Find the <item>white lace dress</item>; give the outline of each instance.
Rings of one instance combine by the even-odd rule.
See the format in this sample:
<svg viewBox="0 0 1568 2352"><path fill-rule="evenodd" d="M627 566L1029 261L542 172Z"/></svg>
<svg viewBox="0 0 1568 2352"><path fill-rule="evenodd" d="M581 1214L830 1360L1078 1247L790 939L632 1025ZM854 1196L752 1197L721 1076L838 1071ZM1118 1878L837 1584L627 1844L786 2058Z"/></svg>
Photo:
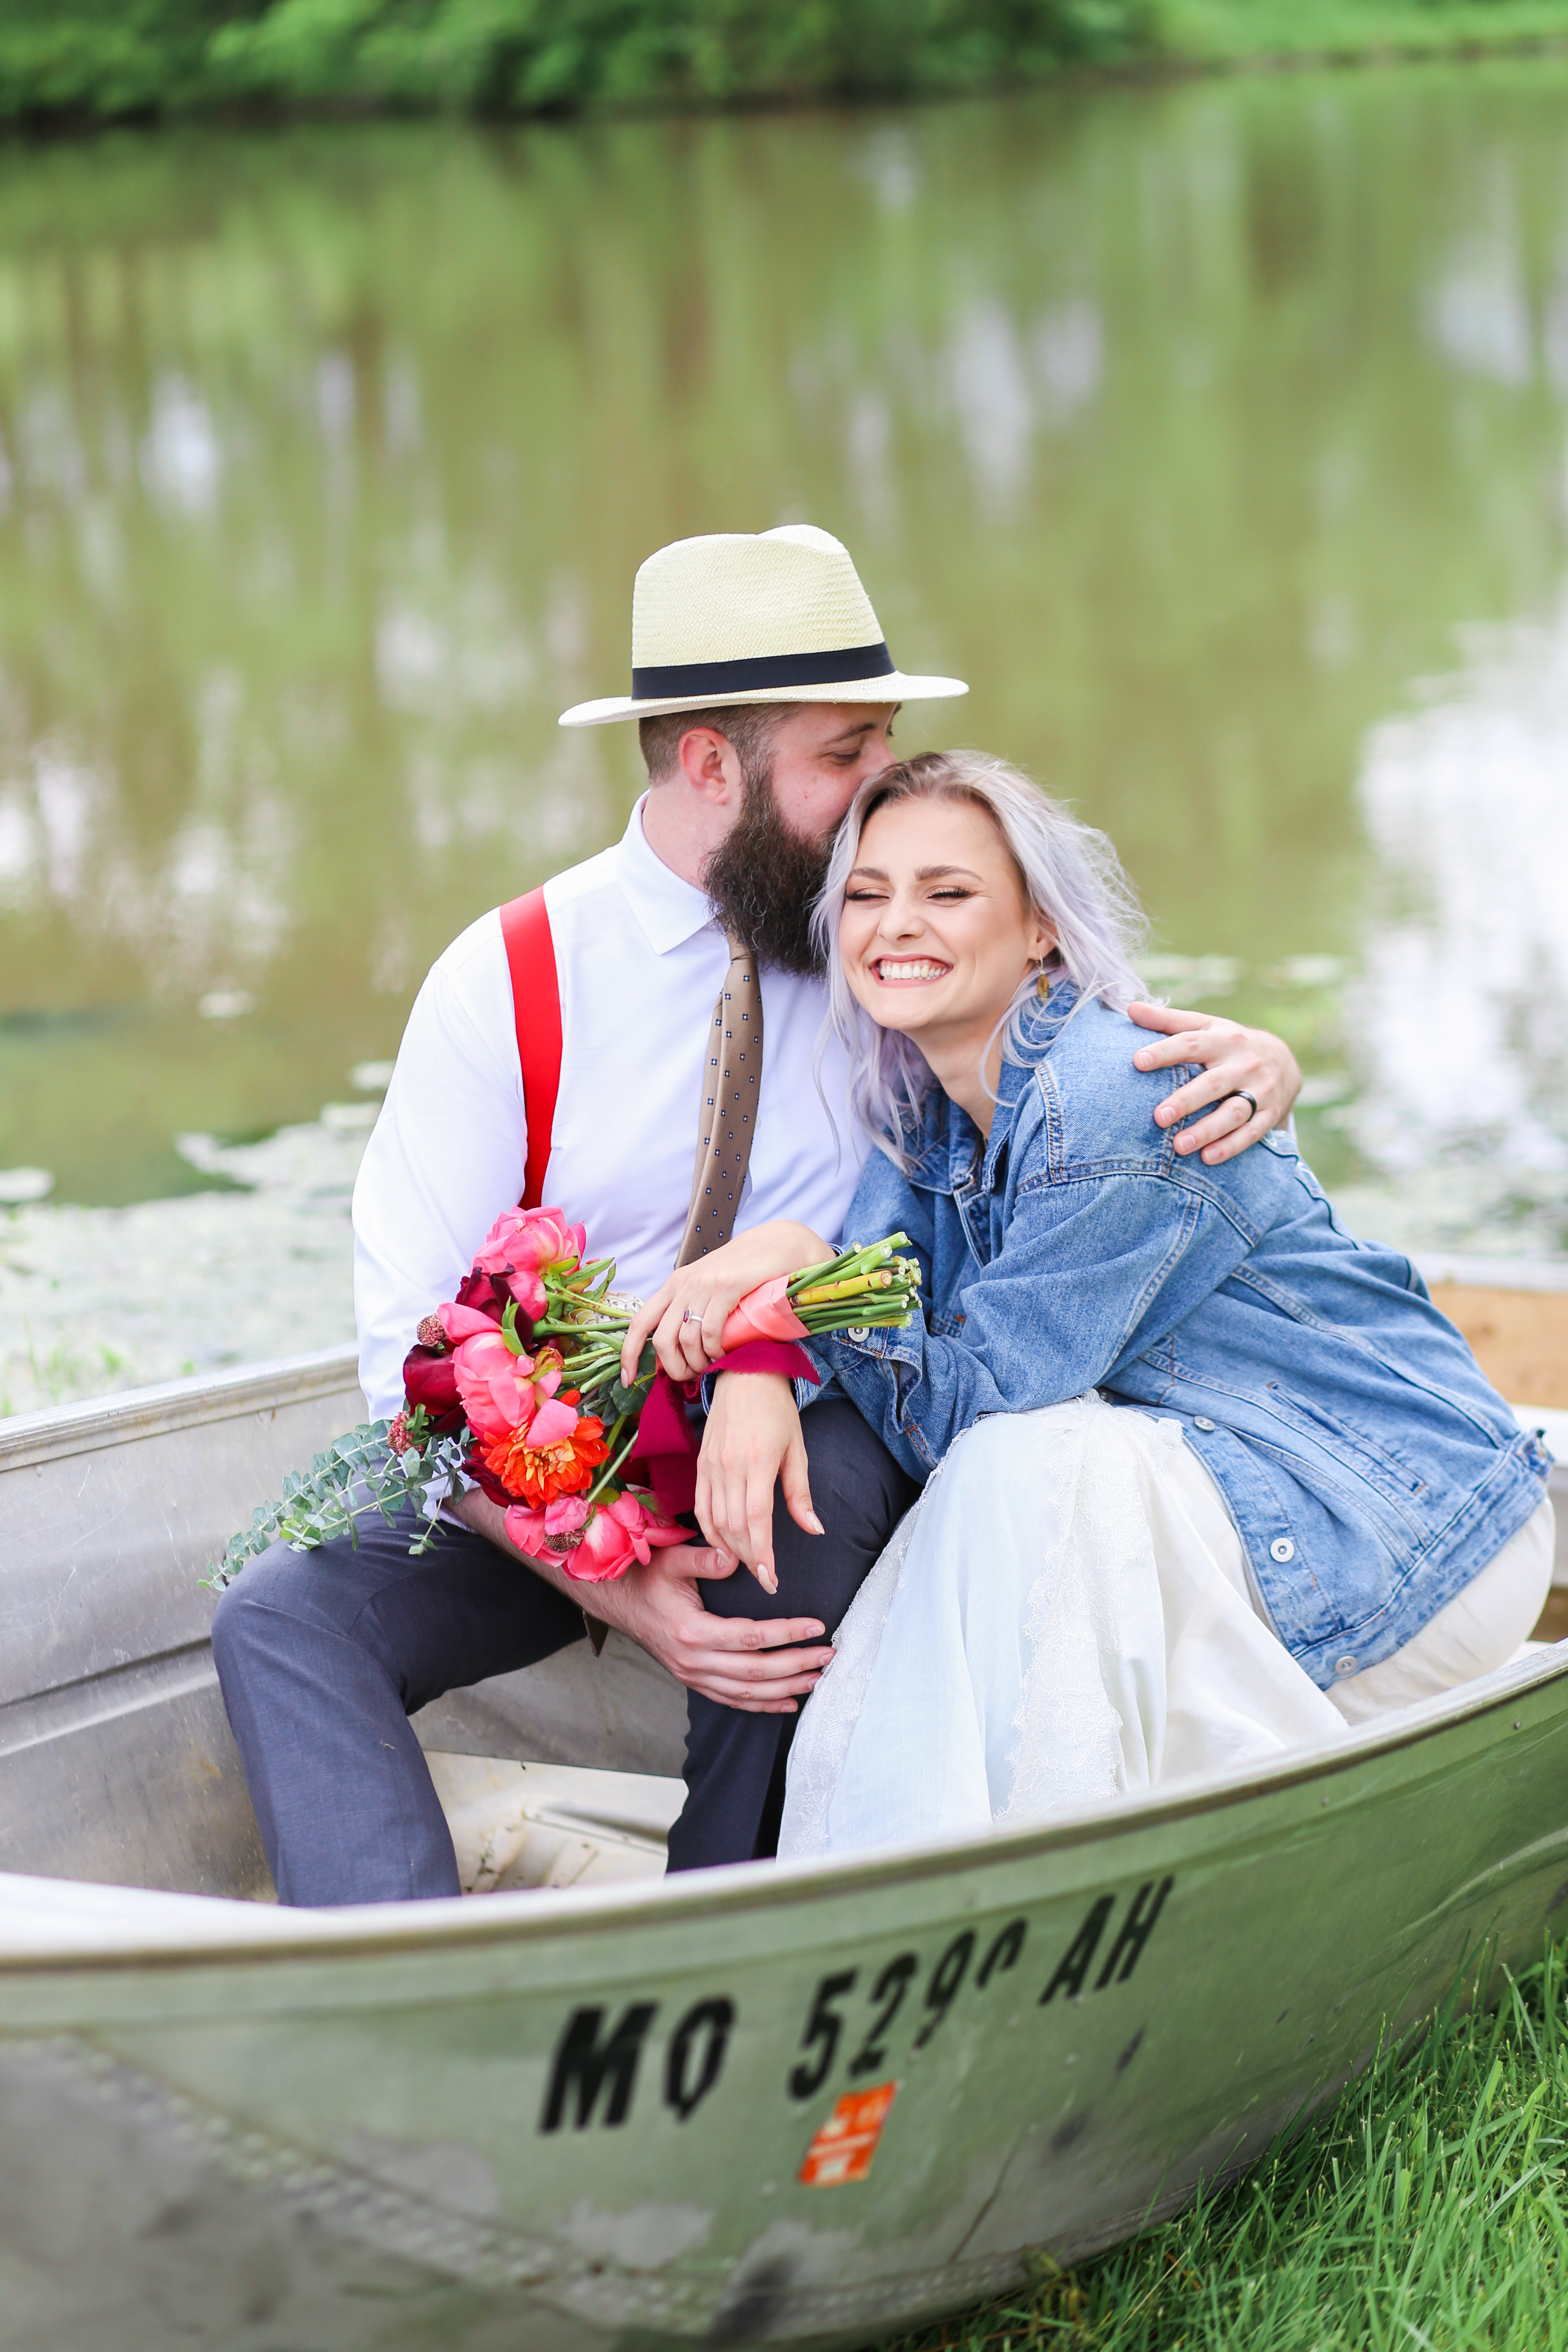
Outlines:
<svg viewBox="0 0 1568 2352"><path fill-rule="evenodd" d="M902 1522L839 1629L835 1660L804 1710L790 1755L781 1858L971 1833L1344 1739L1347 1725L1253 1609L1242 1549L1214 1480L1183 1441L1180 1423L1088 1396L1040 1412L985 1419L960 1438Z"/></svg>

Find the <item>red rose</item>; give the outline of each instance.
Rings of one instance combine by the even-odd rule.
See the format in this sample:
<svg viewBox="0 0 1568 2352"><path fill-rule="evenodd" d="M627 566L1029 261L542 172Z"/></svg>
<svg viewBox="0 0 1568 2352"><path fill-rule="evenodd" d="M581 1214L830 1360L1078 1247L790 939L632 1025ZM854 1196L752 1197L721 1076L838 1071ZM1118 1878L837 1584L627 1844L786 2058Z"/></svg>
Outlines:
<svg viewBox="0 0 1568 2352"><path fill-rule="evenodd" d="M454 1433L464 1427L465 1417L458 1394L454 1360L416 1344L406 1355L403 1367L407 1411L423 1407L429 1415L435 1432L439 1434Z"/></svg>
<svg viewBox="0 0 1568 2352"><path fill-rule="evenodd" d="M498 1284L489 1272L475 1265L458 1285L456 1304L478 1310L499 1326L508 1305L512 1303L510 1293L503 1284ZM520 1339L526 1341L531 1327L526 1318L520 1313L516 1318Z"/></svg>

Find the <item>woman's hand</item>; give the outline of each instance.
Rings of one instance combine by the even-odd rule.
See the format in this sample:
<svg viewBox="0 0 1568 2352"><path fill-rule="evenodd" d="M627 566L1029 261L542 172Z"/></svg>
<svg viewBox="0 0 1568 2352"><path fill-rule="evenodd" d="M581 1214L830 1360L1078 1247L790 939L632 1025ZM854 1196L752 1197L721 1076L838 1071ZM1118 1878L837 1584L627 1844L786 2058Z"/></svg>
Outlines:
<svg viewBox="0 0 1568 2352"><path fill-rule="evenodd" d="M1184 1157L1198 1150L1205 1165L1217 1165L1239 1154L1286 1120L1301 1086L1301 1073L1289 1046L1272 1033L1246 1027L1226 1018L1139 1002L1128 1005L1129 1016L1142 1026L1165 1032L1161 1043L1138 1049L1132 1057L1137 1067L1146 1071L1194 1063L1203 1065L1203 1074L1176 1090L1154 1109L1154 1120L1165 1129L1212 1103L1214 1113L1177 1137L1174 1150ZM1241 1097L1245 1093L1256 1097L1256 1113Z"/></svg>
<svg viewBox="0 0 1568 2352"><path fill-rule="evenodd" d="M631 1383L647 1338L652 1337L658 1361L671 1378L682 1381L701 1375L722 1352L722 1326L740 1300L764 1282L830 1260L835 1251L808 1228L792 1221L775 1221L750 1230L670 1276L631 1321L622 1350L622 1379Z"/></svg>
<svg viewBox="0 0 1568 2352"><path fill-rule="evenodd" d="M805 1449L791 1383L781 1375L741 1372L721 1376L704 1434L697 1469L695 1510L708 1542L748 1565L766 1592L777 1592L777 1578L773 1557L773 1494L778 1483L792 1517L804 1530L819 1535L825 1531L812 1507Z"/></svg>

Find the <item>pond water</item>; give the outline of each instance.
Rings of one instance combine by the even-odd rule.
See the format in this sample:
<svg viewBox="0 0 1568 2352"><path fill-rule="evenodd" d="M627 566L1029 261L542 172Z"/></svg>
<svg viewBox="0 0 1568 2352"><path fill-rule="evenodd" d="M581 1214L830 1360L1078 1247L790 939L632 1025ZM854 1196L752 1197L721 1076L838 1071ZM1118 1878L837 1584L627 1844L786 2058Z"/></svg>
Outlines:
<svg viewBox="0 0 1568 2352"><path fill-rule="evenodd" d="M901 665L967 676L971 698L900 720L900 741L973 740L1016 759L1113 834L1156 922L1160 990L1268 1021L1292 1038L1310 1077L1301 1129L1319 1171L1395 1236L1472 1250L1568 1251L1568 63L1530 63L1193 83L915 110L487 131L442 124L156 134L0 152L0 1193L51 1195L0 1219L0 1315L29 1299L36 1394L177 1367L154 1349L48 1382L35 1359L88 1237L112 1230L121 1265L192 1247L194 1208L103 1228L89 1213L237 1182L333 1229L231 1224L259 1314L247 1346L303 1344L347 1325L341 1221L353 1148L426 964L468 919L618 833L637 783L632 731L559 732L566 703L624 686L635 565L671 537L809 518L847 538Z"/></svg>

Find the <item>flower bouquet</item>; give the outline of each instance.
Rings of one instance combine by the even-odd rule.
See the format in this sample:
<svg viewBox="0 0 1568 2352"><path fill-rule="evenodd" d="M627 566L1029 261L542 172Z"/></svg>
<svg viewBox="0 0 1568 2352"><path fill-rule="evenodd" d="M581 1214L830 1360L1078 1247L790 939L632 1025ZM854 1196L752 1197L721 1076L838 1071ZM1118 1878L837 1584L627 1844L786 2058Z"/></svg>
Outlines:
<svg viewBox="0 0 1568 2352"><path fill-rule="evenodd" d="M622 1343L638 1303L614 1292L614 1259L587 1257L585 1230L554 1208L518 1209L499 1217L453 1299L425 1317L404 1366L405 1404L394 1419L358 1426L285 1479L280 1499L262 1505L210 1570L207 1583L222 1590L251 1558L279 1539L302 1551L355 1531L355 1521L374 1509L389 1524L412 1502L418 1523L409 1550L423 1553L437 1538L439 1507L472 1481L505 1510L508 1538L530 1556L550 1558L578 1581L616 1579L658 1547L690 1540L677 1517L692 1505L697 1445L684 1407L697 1383L676 1388L647 1345L633 1382L621 1379ZM919 1306L920 1265L898 1253L908 1238L900 1233L753 1289L726 1319L715 1365L818 1375L795 1342L845 1328L907 1325Z"/></svg>

